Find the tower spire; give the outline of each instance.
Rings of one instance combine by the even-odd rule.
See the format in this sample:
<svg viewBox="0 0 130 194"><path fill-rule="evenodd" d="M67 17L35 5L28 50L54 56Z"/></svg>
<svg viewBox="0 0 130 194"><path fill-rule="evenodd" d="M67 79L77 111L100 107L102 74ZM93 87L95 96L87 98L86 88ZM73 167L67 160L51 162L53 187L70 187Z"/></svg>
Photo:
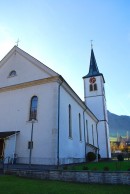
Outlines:
<svg viewBox="0 0 130 194"><path fill-rule="evenodd" d="M91 49L93 49L93 42L92 44L93 40L91 40Z"/></svg>
<svg viewBox="0 0 130 194"><path fill-rule="evenodd" d="M110 158L111 156L110 146L109 137L109 130L107 113L106 100L105 94L104 83L105 83L103 74L99 72L93 49L92 40L91 42L91 53L90 58L89 71L87 75L83 77L84 81L84 94L85 104L93 113L98 119L97 130L97 144L99 147L99 152L102 158Z"/></svg>
<svg viewBox="0 0 130 194"><path fill-rule="evenodd" d="M94 53L93 48L92 40L93 41L92 39L91 42L91 51L90 60L89 71L87 75L82 78L87 78L95 76L102 76L103 78L104 84L105 82L104 77L102 73L100 73L98 68Z"/></svg>
<svg viewBox="0 0 130 194"><path fill-rule="evenodd" d="M89 70L89 74L92 76L99 74L98 66L97 65L94 53L92 46L91 48L91 52L90 63Z"/></svg>

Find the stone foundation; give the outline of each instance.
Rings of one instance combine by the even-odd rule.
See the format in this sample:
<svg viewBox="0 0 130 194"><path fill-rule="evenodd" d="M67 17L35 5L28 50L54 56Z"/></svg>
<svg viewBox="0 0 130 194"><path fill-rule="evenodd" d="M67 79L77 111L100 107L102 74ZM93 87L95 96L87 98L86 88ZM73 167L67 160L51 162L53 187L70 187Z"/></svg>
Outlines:
<svg viewBox="0 0 130 194"><path fill-rule="evenodd" d="M85 171L78 171L52 170L39 171L27 170L6 170L5 173L15 174L22 177L33 178L37 179L50 180L70 181L73 182L91 183L106 184L123 184L130 185L130 173L129 171L125 172L103 172Z"/></svg>

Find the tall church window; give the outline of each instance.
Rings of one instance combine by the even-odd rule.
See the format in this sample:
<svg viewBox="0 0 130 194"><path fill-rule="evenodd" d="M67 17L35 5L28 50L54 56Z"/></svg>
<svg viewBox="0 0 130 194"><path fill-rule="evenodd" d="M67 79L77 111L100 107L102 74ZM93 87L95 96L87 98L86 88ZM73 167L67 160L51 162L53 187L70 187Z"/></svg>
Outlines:
<svg viewBox="0 0 130 194"><path fill-rule="evenodd" d="M70 103L68 107L69 111L69 138L72 138L72 113L71 106Z"/></svg>
<svg viewBox="0 0 130 194"><path fill-rule="evenodd" d="M86 119L86 129L87 139L87 143L89 143L89 139L88 126L88 121Z"/></svg>
<svg viewBox="0 0 130 194"><path fill-rule="evenodd" d="M93 91L93 85L91 83L89 86L89 90L92 91Z"/></svg>
<svg viewBox="0 0 130 194"><path fill-rule="evenodd" d="M94 146L94 134L93 123L92 125L92 134L93 144Z"/></svg>
<svg viewBox="0 0 130 194"><path fill-rule="evenodd" d="M79 112L79 135L80 141L82 141L82 137L81 124L81 114Z"/></svg>
<svg viewBox="0 0 130 194"><path fill-rule="evenodd" d="M30 115L29 120L33 120L32 119L36 120L37 118L37 111L38 97L37 96L33 96L31 99L30 110Z"/></svg>
<svg viewBox="0 0 130 194"><path fill-rule="evenodd" d="M97 90L97 84L95 82L94 86L94 90Z"/></svg>

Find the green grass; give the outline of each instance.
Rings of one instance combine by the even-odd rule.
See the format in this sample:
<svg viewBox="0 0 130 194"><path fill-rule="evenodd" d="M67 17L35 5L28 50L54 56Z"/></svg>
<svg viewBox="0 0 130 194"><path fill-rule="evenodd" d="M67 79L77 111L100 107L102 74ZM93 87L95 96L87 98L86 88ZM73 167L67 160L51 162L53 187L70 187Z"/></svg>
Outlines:
<svg viewBox="0 0 130 194"><path fill-rule="evenodd" d="M111 161L113 162L94 162L83 164L81 164L73 166L68 166L67 168L70 170L83 170L84 167L88 167L88 170L93 170L104 171L105 166L106 167L110 170L108 171L128 171L126 170L130 169L130 161L124 161L120 162L116 161L117 162Z"/></svg>
<svg viewBox="0 0 130 194"><path fill-rule="evenodd" d="M121 193L126 194L130 193L130 186L126 185L107 185L89 184L85 184L75 183L56 181L51 181L28 179L17 177L10 175L11 176L3 175L1 176L0 177L0 194L123 194Z"/></svg>

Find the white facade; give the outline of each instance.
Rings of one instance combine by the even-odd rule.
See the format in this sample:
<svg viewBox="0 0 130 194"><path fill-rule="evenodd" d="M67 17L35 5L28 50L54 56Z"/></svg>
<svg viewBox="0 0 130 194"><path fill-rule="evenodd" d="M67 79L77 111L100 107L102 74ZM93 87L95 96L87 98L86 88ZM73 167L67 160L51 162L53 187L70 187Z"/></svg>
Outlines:
<svg viewBox="0 0 130 194"><path fill-rule="evenodd" d="M59 155L61 162L62 163L77 162L81 162L85 161L86 151L86 147L87 149L86 143L88 143L88 138L89 139L89 143L96 147L98 146L97 139L97 133L96 126L97 120L95 117L90 111L86 110L86 106L84 104L70 89L69 87L68 90L64 84L63 82L63 84L60 91L60 118L59 145ZM71 120L72 130L72 135L73 136L69 137L69 114L68 116L69 105L71 105L71 110L72 116ZM81 123L81 136L80 138L79 121L79 115L80 113ZM92 131L92 127L93 125L93 129ZM85 124L88 123L87 125Z"/></svg>
<svg viewBox="0 0 130 194"><path fill-rule="evenodd" d="M9 159L13 160L15 154L17 157L17 163L23 163L27 164L31 161L31 164L43 164L54 165L68 163L85 161L86 154L92 147L95 151L98 146L98 139L97 126L98 120L94 114L89 110L85 104L75 93L61 76L20 49L15 46L5 57L0 63L0 116L1 114L0 123L0 136L7 132L14 132L13 135L4 137L4 146L0 145L0 153L4 158L7 163ZM31 100L33 96L37 96L38 100L37 109L37 120L33 123L29 121ZM32 135L33 147L31 150L31 156L28 146L31 139L31 133ZM70 122L69 107L71 106L71 121ZM15 71L16 75L10 76L10 72ZM71 138L70 135L70 123L71 122ZM33 133L31 132L33 127Z"/></svg>

